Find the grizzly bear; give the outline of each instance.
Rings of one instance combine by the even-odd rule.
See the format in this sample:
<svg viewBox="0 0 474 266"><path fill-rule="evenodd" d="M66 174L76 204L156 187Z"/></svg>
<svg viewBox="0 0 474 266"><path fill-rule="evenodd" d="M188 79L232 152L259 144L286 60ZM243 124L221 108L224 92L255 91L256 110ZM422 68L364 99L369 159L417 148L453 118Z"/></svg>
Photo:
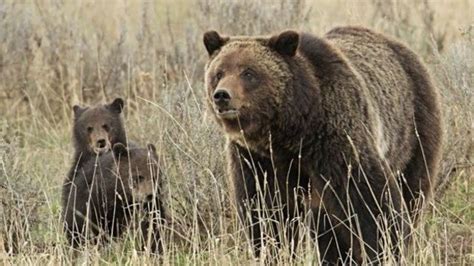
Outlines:
<svg viewBox="0 0 474 266"><path fill-rule="evenodd" d="M76 248L82 246L86 243L102 243L107 240L121 236L125 229L135 226L140 230L140 248L149 250L153 252L158 252L160 247L159 226L164 220L165 214L161 198L161 182L162 177L159 159L156 153L156 149L152 144L148 144L147 148L127 147L121 143L115 143L112 151L99 157L97 161L91 160L84 164L81 172L74 177L70 186L64 187L63 195L67 195L63 207L63 216L65 232L70 245Z"/></svg>
<svg viewBox="0 0 474 266"><path fill-rule="evenodd" d="M323 38L288 30L271 37L244 36L224 37L213 31L205 32L203 40L210 59L205 68L205 83L210 111L227 138L229 171L241 220L250 224L250 233L257 257L264 242L264 227L278 230L282 224L288 225L287 236L296 237L293 220L306 214L305 209L311 213L321 261L331 263L376 262L388 251L397 256L399 247L409 238L410 231L426 199L430 196L437 175L442 138L440 106L437 92L425 67L417 55L401 43L383 35L361 27L339 27L329 31ZM269 216L264 226L260 219L263 206Z"/></svg>
<svg viewBox="0 0 474 266"><path fill-rule="evenodd" d="M72 178L82 166L87 161L110 150L115 143L126 143L126 134L123 121L121 115L124 105L124 101L120 98L116 98L112 103L103 105L98 105L94 107L81 107L77 105L73 106L74 116L73 132L74 152L74 156L73 163L68 175L70 181Z"/></svg>

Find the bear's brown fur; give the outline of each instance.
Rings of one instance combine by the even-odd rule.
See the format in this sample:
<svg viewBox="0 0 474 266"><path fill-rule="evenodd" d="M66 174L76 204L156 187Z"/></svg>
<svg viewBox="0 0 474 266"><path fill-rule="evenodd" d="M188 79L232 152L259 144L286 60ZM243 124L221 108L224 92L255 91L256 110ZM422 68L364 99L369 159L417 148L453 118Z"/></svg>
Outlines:
<svg viewBox="0 0 474 266"><path fill-rule="evenodd" d="M82 170L72 181L72 185L65 187L62 195L66 195L63 206L63 214L65 233L70 244L74 247L79 247L89 241L97 243L110 238L120 236L127 227L135 224L139 226L141 231L141 248L148 247L153 252L158 252L160 247L159 240L159 226L165 215L160 195L161 185L161 174L158 157L154 146L149 143L146 149L140 148L126 148L122 143L118 143L113 146L113 151L100 156L97 161L91 160L83 165Z"/></svg>
<svg viewBox="0 0 474 266"><path fill-rule="evenodd" d="M424 199L430 196L438 169L442 137L441 132L441 117L437 91L420 59L404 45L392 39L364 28L356 27L341 27L331 30L322 38L305 33L286 31L272 37L223 37L213 30L204 34L204 44L210 56L205 75L210 110L228 138L229 168L242 220L250 215L252 222L251 232L257 252L259 250L261 230L257 221L257 196L259 188L264 188L264 205L274 205L275 195L281 195L279 205L285 214L282 223L302 214L300 205L306 200L319 222L317 230L321 261L345 263L377 260L383 251L380 235L389 232L394 250L409 234L407 219L415 220ZM305 200L297 200L296 192L302 190ZM380 223L382 217L388 224Z"/></svg>
<svg viewBox="0 0 474 266"><path fill-rule="evenodd" d="M121 116L124 105L124 101L120 98L116 98L110 104L101 104L91 107L82 107L78 105L73 106L74 117L73 124L73 140L74 148L73 161L63 185L62 203L64 207L68 204L69 192L76 176L84 172L83 166L90 161L96 161L101 156L109 152L112 146L116 143L127 143L126 134L123 121Z"/></svg>
<svg viewBox="0 0 474 266"><path fill-rule="evenodd" d="M71 180L74 175L82 166L86 162L90 159L109 151L115 143L127 143L124 125L121 115L124 106L124 102L121 98L117 98L110 104L99 105L92 107L81 107L76 104L73 108L74 114L73 133L74 153L73 163L68 174L68 179Z"/></svg>

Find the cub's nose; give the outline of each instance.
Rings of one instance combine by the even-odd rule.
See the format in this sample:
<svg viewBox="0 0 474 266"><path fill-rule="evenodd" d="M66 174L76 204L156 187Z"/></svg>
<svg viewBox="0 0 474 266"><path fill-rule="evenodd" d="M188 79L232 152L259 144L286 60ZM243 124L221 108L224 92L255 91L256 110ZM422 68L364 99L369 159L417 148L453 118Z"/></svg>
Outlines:
<svg viewBox="0 0 474 266"><path fill-rule="evenodd" d="M213 97L215 104L219 105L226 104L231 100L231 96L230 95L227 91L222 89L218 89L213 95Z"/></svg>
<svg viewBox="0 0 474 266"><path fill-rule="evenodd" d="M104 139L99 139L97 142L97 146L98 148L102 148L106 147L106 140Z"/></svg>
<svg viewBox="0 0 474 266"><path fill-rule="evenodd" d="M149 196L148 194L145 198L145 202L151 202L153 200L153 196L151 193Z"/></svg>

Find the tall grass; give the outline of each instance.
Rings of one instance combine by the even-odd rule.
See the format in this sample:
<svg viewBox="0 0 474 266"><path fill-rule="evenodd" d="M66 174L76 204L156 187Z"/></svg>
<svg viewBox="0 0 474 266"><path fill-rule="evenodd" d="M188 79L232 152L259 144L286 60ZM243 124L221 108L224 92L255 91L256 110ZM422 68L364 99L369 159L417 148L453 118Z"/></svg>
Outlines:
<svg viewBox="0 0 474 266"><path fill-rule="evenodd" d="M253 259L244 226L239 224L226 172L224 138L206 111L203 83L203 66L207 58L201 40L204 30L215 29L224 34L268 34L288 28L309 31L321 35L335 25L354 24L364 25L398 37L424 57L441 92L445 125L445 142L439 192L424 215L413 242L403 260L406 264L471 264L473 260L472 242L474 221L472 159L473 149L473 47L472 4L469 0L452 2L395 0L385 1L253 1L249 0L147 1L22 1L0 1L0 262L4 264L55 264L72 262L72 257L65 243L60 217L60 191L72 157L72 105L79 103L95 104L119 96L126 99L125 119L129 137L140 144L155 143L166 164L165 201L173 221L169 228L179 236L164 239L164 254L158 258L137 253L126 241L113 243L102 249L91 248L79 258L79 262L103 263L224 264L234 263L243 264L258 263ZM317 255L309 238L302 238L295 258L284 250L272 251L271 240L266 255L281 263L308 263L316 261ZM301 235L308 234L303 220Z"/></svg>

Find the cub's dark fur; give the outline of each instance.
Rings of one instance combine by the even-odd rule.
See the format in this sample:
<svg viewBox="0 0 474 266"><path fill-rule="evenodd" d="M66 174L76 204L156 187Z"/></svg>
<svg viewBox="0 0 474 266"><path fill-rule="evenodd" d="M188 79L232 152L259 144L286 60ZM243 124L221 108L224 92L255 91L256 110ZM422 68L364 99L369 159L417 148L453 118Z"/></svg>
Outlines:
<svg viewBox="0 0 474 266"><path fill-rule="evenodd" d="M111 238L120 236L128 226L139 225L141 232L142 248L148 247L154 252L158 252L160 247L159 242L159 226L164 220L165 215L160 196L161 182L161 177L158 157L154 146L149 144L147 148L126 148L122 143L118 143L113 146L113 151L100 156L97 161L91 160L83 165L83 170L75 176L70 186L64 187L63 195L65 195L63 213L65 232L69 242L74 247L79 247L87 242L96 243Z"/></svg>
<svg viewBox="0 0 474 266"><path fill-rule="evenodd" d="M121 114L124 106L124 101L120 98L116 98L111 104L99 105L92 107L81 107L77 105L73 106L74 116L73 132L74 154L73 163L68 174L68 179L71 180L74 175L82 166L86 162L92 158L107 152L112 148L115 143L127 143L126 138L126 134Z"/></svg>

